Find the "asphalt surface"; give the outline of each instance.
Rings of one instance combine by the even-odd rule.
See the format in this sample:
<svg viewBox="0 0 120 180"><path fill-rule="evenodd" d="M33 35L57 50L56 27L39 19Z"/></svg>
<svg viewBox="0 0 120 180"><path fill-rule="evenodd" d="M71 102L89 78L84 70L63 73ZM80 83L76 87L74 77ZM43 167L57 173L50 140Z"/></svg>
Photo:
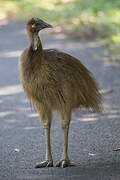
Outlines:
<svg viewBox="0 0 120 180"><path fill-rule="evenodd" d="M66 180L70 179L79 180L120 180L120 151L114 153L111 149L120 147L120 64L112 62L111 63L106 61L106 47L103 46L101 41L81 41L70 39L68 39L65 33L50 33L46 31L41 33L41 39L45 48L58 48L73 55L81 60L84 65L91 71L99 84L101 89L105 89L112 90L112 92L103 95L104 98L103 103L104 110L103 114L97 114L89 113L84 110L77 110L73 113L73 117L71 122L69 138L69 154L72 161L76 162L79 165L75 167L69 167L64 169L55 167L51 168L34 169L33 166L44 159L45 155L45 141L44 132L37 116L33 109L31 110L29 103L23 92L19 79L18 68L18 58L23 49L28 46L29 41L25 32L25 22L15 21L10 21L0 26L0 180L30 180L28 179L41 180ZM53 158L55 163L61 158L63 139L62 131L56 114L54 114L51 135L51 139Z"/></svg>

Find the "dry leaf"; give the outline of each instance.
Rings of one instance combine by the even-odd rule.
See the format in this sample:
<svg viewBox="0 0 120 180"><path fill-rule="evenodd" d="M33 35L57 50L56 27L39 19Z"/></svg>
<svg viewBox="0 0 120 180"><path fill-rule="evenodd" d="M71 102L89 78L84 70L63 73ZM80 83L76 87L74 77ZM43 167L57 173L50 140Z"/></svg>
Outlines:
<svg viewBox="0 0 120 180"><path fill-rule="evenodd" d="M20 149L16 148L15 147L14 152L20 152Z"/></svg>
<svg viewBox="0 0 120 180"><path fill-rule="evenodd" d="M88 155L93 157L94 156L97 154L89 153L88 154Z"/></svg>
<svg viewBox="0 0 120 180"><path fill-rule="evenodd" d="M112 149L112 151L120 151L120 148L114 148L116 149Z"/></svg>

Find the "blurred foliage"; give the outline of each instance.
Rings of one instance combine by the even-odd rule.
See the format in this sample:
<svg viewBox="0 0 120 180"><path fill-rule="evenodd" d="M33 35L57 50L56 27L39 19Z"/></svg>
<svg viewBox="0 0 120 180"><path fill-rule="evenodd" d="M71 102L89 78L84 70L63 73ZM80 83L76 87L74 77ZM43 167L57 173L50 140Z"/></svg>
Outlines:
<svg viewBox="0 0 120 180"><path fill-rule="evenodd" d="M94 38L92 37L101 38L106 38L108 44L112 44L111 49L114 49L114 47L120 49L120 0L66 0L0 0L0 10L2 11L6 11L10 16L14 16L17 18L22 18L35 17L33 16L39 17L53 24L58 24L62 26L62 27L70 32L73 32L70 34L75 36L73 37L82 38Z"/></svg>

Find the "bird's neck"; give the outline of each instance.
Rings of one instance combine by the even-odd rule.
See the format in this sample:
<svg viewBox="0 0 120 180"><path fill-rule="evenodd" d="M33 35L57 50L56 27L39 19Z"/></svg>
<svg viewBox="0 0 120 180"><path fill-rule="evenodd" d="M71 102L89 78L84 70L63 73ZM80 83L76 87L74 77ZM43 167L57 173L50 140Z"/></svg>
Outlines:
<svg viewBox="0 0 120 180"><path fill-rule="evenodd" d="M42 53L42 46L38 33L34 32L36 33L33 33L30 39L30 46L34 52L35 51L40 50Z"/></svg>

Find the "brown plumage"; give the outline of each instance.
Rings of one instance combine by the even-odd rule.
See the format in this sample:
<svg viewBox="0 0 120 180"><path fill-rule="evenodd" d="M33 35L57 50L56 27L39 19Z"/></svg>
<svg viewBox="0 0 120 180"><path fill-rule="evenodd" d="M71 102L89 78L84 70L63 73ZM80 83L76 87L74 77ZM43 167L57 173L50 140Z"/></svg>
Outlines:
<svg viewBox="0 0 120 180"><path fill-rule="evenodd" d="M70 124L72 110L76 108L83 107L98 112L101 110L101 96L99 92L98 87L90 72L85 67L79 60L65 53L55 49L47 49L43 50L42 45L40 39L38 35L39 31L44 28L49 28L52 26L37 18L32 18L27 24L27 32L30 39L30 46L26 49L25 49L20 58L19 63L20 80L21 80L25 93L33 104L35 108L39 115L41 123L42 123L45 130L46 136L46 161L40 163L35 166L36 168L40 167L51 166L53 165L50 142L50 130L52 115L52 111L56 110L60 116L61 122L62 127L64 135L64 146L62 160L57 163L57 166L61 166L64 167L74 165L69 159L67 152L68 140L68 136L69 122Z"/></svg>

